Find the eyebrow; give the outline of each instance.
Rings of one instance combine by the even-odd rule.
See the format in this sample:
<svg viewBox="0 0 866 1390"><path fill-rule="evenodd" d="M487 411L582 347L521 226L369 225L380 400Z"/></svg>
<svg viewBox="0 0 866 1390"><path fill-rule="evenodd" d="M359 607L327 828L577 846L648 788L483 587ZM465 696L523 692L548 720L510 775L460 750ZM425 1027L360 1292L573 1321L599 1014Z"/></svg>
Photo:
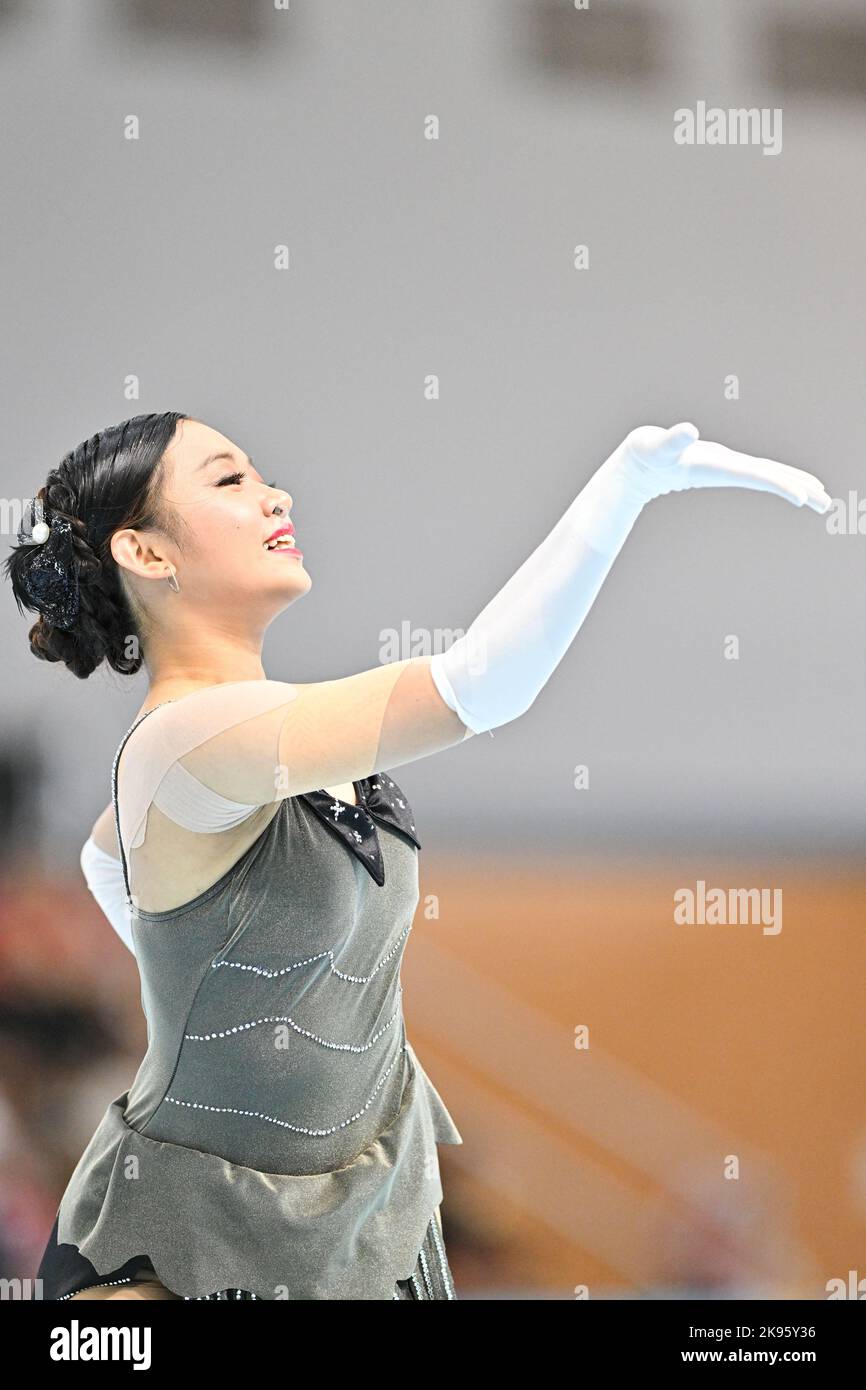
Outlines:
<svg viewBox="0 0 866 1390"><path fill-rule="evenodd" d="M210 456L197 466L196 472L206 467L214 462L225 460L236 463L235 456L227 452L220 452ZM252 456L247 456L246 461L248 467L254 467Z"/></svg>

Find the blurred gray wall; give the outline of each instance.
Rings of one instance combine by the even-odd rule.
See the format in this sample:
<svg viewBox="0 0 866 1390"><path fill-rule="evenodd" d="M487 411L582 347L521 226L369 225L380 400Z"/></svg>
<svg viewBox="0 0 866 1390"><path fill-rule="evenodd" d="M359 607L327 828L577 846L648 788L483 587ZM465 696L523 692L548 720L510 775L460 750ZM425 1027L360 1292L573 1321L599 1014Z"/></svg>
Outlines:
<svg viewBox="0 0 866 1390"><path fill-rule="evenodd" d="M270 629L264 658L273 678L315 681L374 666L387 629L464 629L549 530L589 476L634 424L693 420L705 437L815 471L836 498L864 489L864 13L861 5L668 0L636 4L502 3L292 0L292 4L7 3L0 6L2 101L3 496L30 496L63 453L99 428L145 410L182 409L217 426L290 490L313 590ZM830 536L824 519L769 496L739 491L692 492L655 501L639 521L578 638L532 709L517 722L399 771L425 847L650 851L669 846L858 850L864 829L865 536ZM8 585L0 613L3 740L39 748L45 765L40 841L46 853L70 862L108 798L110 761L147 688L105 670L86 682L32 659ZM674 110L708 106L783 108L783 147L676 145ZM290 246L290 270L274 270L274 246ZM573 789L576 765L590 767L590 790ZM441 399L424 399L427 375L440 376ZM575 245L589 246L589 269L574 270ZM739 637L740 660L724 659L727 635ZM123 139L128 115L139 117L140 139ZM438 141L423 138L430 114L441 122ZM740 399L725 399L728 375L739 377ZM141 381L137 400L123 395L128 376Z"/></svg>

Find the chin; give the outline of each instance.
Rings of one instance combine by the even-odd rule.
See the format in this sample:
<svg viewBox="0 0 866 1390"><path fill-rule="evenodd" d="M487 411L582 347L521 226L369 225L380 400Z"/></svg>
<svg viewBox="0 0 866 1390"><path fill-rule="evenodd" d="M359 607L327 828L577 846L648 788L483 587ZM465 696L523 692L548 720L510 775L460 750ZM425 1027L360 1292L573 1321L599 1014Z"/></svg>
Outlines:
<svg viewBox="0 0 866 1390"><path fill-rule="evenodd" d="M279 587L278 591L284 598L286 602L290 603L306 594L312 586L312 579L308 572L299 565L290 577L286 577L284 581Z"/></svg>

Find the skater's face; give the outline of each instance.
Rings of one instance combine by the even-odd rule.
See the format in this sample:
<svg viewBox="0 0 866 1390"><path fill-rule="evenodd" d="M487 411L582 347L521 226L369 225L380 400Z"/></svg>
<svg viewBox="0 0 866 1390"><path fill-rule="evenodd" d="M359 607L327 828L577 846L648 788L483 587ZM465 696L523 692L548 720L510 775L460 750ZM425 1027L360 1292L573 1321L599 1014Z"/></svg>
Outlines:
<svg viewBox="0 0 866 1390"><path fill-rule="evenodd" d="M162 502L179 522L183 541L176 553L167 543L163 548L167 561L175 566L186 615L197 612L206 623L224 619L234 627L259 630L313 585L292 531L292 497L278 483L266 483L245 452L218 431L197 420L181 420L165 456ZM277 532L289 528L280 548L267 548L266 543ZM167 613L178 612L177 605L166 608ZM282 506L282 514L274 514L274 506Z"/></svg>

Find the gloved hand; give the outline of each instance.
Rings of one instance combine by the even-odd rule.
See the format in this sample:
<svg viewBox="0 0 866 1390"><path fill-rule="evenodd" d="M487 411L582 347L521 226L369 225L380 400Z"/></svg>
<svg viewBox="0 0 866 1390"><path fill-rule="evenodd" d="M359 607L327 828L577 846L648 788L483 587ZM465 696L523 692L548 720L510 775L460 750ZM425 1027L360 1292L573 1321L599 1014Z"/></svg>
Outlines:
<svg viewBox="0 0 866 1390"><path fill-rule="evenodd" d="M700 440L695 426L685 421L668 429L647 425L633 429L591 478L550 532L476 618L466 633L446 651L431 658L431 674L442 698L473 733L489 730L517 717L528 709L572 642L637 517L648 502L667 493L691 488L738 487L774 493L797 506L807 505L823 515L833 502L815 475L778 462L733 451L720 444Z"/></svg>
<svg viewBox="0 0 866 1390"><path fill-rule="evenodd" d="M739 487L772 493L798 506L806 505L823 515L833 503L817 477L803 470L765 458L734 451L721 444L699 439L698 429L687 421L665 429L647 424L632 430L592 477L577 500L574 516L575 528L598 552L614 557L643 506L660 495L692 488Z"/></svg>

